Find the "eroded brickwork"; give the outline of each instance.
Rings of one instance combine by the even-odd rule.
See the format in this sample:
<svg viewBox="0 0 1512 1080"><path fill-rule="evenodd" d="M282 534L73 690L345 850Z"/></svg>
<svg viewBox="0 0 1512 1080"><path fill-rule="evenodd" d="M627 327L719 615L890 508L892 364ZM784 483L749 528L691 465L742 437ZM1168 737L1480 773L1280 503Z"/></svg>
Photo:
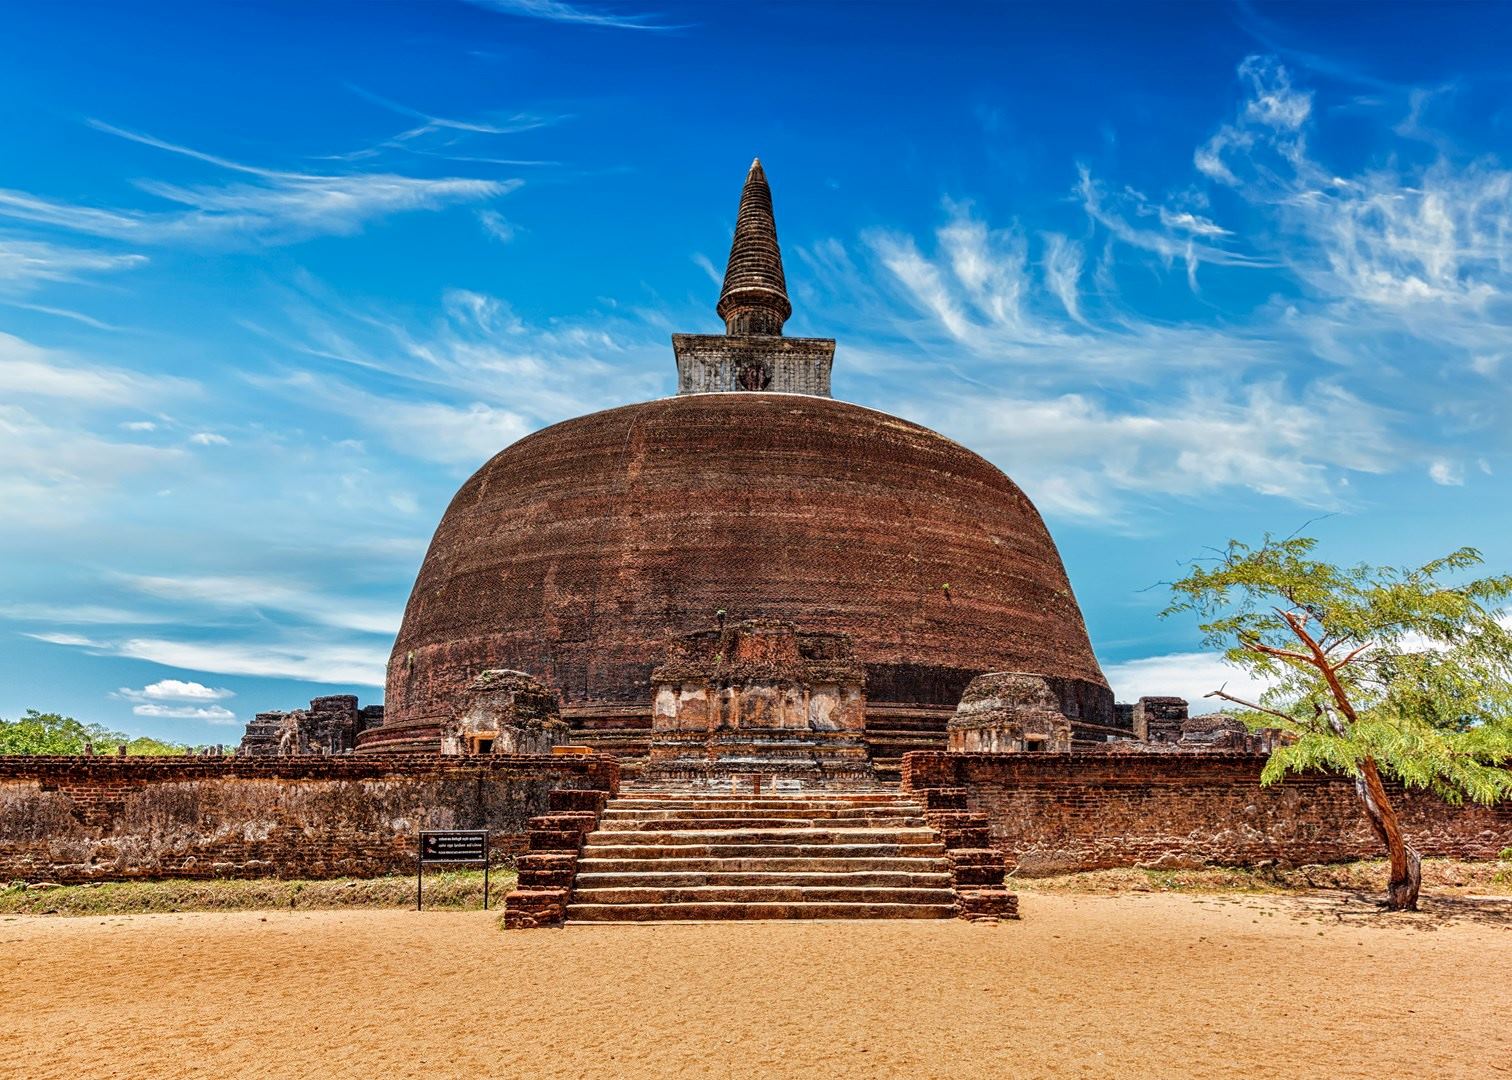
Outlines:
<svg viewBox="0 0 1512 1080"><path fill-rule="evenodd" d="M1258 785L1263 756L1206 751L1162 753L983 754L911 753L904 758L904 790L957 789L964 793L966 808L987 816L991 842L1021 874L1134 866L1252 865L1272 860L1283 866L1380 856L1381 850L1348 780L1319 776L1293 776L1269 788ZM1512 804L1493 808L1450 806L1430 795L1395 791L1408 840L1425 855L1485 859L1512 845Z"/></svg>
<svg viewBox="0 0 1512 1080"><path fill-rule="evenodd" d="M331 695L312 699L307 709L257 713L248 725L240 746L241 753L257 756L281 756L305 754L338 754L352 751L361 732L382 724L384 713L383 705L359 706L355 695Z"/></svg>
<svg viewBox="0 0 1512 1080"><path fill-rule="evenodd" d="M617 790L619 765L610 757L499 756L466 759L386 755L380 756L253 758L0 758L0 878L66 882L151 877L306 877L367 876L413 870L417 833L423 829L486 829L501 860L526 848L531 818L549 809L552 791L564 789Z"/></svg>
<svg viewBox="0 0 1512 1080"><path fill-rule="evenodd" d="M1030 501L999 469L940 434L872 410L819 397L766 394L713 394L676 397L602 412L536 432L499 454L461 488L436 532L412 594L389 667L386 723L362 735L358 748L376 748L409 735L434 739L437 722L455 715L466 686L486 667L524 670L557 690L575 727L585 706L650 705L650 676L672 637L704 628L721 608L731 619L780 618L813 632L848 633L866 670L870 704L955 706L971 678L985 671L1029 671L1062 681L1083 719L1109 722L1113 705L1054 544Z"/></svg>

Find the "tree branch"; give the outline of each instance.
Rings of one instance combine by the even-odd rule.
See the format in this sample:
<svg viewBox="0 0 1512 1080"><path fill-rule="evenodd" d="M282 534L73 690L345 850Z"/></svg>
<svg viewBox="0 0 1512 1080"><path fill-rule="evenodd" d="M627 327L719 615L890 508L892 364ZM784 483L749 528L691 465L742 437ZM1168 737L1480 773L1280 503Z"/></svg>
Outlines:
<svg viewBox="0 0 1512 1080"><path fill-rule="evenodd" d="M1373 646L1374 642L1367 642L1353 650L1340 660L1330 666L1332 671L1337 671L1349 663L1358 655Z"/></svg>
<svg viewBox="0 0 1512 1080"><path fill-rule="evenodd" d="M1247 641L1240 639L1241 646L1251 651L1280 658L1292 659L1309 665L1313 665L1313 659L1309 656L1277 648L1258 641Z"/></svg>
<svg viewBox="0 0 1512 1080"><path fill-rule="evenodd" d="M1342 684L1337 677L1336 669L1330 665L1328 657L1321 649L1316 641L1306 630L1306 619L1291 612L1281 612L1282 616L1299 639L1306 645L1313 656L1311 663L1320 671L1328 685L1339 711L1352 723L1357 722L1358 717Z"/></svg>
<svg viewBox="0 0 1512 1080"><path fill-rule="evenodd" d="M1218 698L1238 704L1255 711L1272 715L1291 722L1295 722L1295 718L1285 713L1230 695L1221 688L1205 695L1204 698Z"/></svg>

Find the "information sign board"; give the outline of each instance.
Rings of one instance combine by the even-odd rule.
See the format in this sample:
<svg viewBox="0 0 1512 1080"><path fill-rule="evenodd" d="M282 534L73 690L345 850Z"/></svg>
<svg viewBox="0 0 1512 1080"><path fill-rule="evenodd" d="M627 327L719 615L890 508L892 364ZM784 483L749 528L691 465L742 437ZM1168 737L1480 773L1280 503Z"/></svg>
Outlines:
<svg viewBox="0 0 1512 1080"><path fill-rule="evenodd" d="M481 830L452 830L448 831L421 831L417 855L417 910L423 910L423 867L429 863L482 863L484 870L484 887L483 908L487 911L489 900L489 853L488 832Z"/></svg>
<svg viewBox="0 0 1512 1080"><path fill-rule="evenodd" d="M482 831L437 831L420 833L420 858L422 862L487 862L487 833Z"/></svg>

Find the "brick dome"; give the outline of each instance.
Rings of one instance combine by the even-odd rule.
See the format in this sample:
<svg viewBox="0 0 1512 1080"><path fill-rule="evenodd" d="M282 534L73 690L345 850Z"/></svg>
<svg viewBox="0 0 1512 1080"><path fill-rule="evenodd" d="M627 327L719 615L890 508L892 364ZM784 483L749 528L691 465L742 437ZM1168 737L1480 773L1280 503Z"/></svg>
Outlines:
<svg viewBox="0 0 1512 1080"><path fill-rule="evenodd" d="M719 310L726 335L673 334L680 396L601 412L543 429L497 454L461 488L438 526L409 601L388 669L385 724L361 733L360 749L434 748L472 680L486 668L522 670L556 688L576 740L632 757L645 756L651 731L651 674L677 636L713 628L718 620L777 620L804 634L846 633L865 672L865 739L873 762L895 773L907 750L943 748L947 722L968 683L979 673L1009 670L1042 676L1093 740L1115 721L1112 695L1099 669L1057 551L1037 511L1013 482L982 458L923 426L829 398L834 339L783 337L790 310L767 177L758 159L746 174Z"/></svg>
<svg viewBox="0 0 1512 1080"><path fill-rule="evenodd" d="M973 675L1013 669L1061 680L1069 704L1090 721L1109 722L1113 705L1056 548L1035 508L1015 484L988 461L933 431L880 412L816 395L738 392L687 395L617 408L562 423L530 435L490 459L457 493L438 527L409 600L387 674L387 730L370 733L378 743L453 715L463 690L484 667L525 670L561 690L564 706L650 706L650 672L664 658L670 637L711 627L722 610L729 619L777 618L807 631L848 633L867 672L867 706L890 703L954 706Z"/></svg>

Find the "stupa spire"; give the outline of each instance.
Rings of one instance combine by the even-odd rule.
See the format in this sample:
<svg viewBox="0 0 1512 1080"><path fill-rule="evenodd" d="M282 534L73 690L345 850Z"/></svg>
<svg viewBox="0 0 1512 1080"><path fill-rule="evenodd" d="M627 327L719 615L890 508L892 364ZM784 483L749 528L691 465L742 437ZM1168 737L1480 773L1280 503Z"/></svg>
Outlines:
<svg viewBox="0 0 1512 1080"><path fill-rule="evenodd" d="M717 311L727 326L725 335L672 334L680 394L727 393L745 391L829 396L834 339L783 337L783 327L791 312L773 216L770 190L759 158L751 164L742 192L734 237Z"/></svg>
<svg viewBox="0 0 1512 1080"><path fill-rule="evenodd" d="M779 336L792 310L787 293L769 186L760 161L757 157L751 165L742 190L734 236L721 295L716 310L726 324L727 335L735 336L763 335Z"/></svg>

